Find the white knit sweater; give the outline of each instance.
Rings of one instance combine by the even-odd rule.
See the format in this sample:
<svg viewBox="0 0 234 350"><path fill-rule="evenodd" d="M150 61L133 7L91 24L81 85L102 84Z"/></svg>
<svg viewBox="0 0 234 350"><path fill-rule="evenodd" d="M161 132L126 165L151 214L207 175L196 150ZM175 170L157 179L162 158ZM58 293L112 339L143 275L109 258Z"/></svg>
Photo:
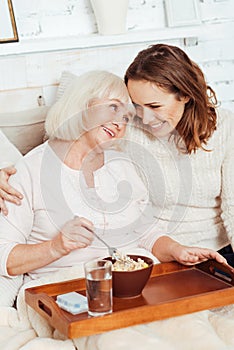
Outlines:
<svg viewBox="0 0 234 350"><path fill-rule="evenodd" d="M165 231L182 244L194 245L212 248L218 250L230 242L234 245L234 115L224 110L218 110L217 129L213 134L208 143L207 148L210 152L199 150L194 154L186 155L178 152L173 141L150 139L139 128L129 128L126 138L127 151L136 164L139 172L149 188L155 208L155 215L158 219L160 226L164 225Z"/></svg>

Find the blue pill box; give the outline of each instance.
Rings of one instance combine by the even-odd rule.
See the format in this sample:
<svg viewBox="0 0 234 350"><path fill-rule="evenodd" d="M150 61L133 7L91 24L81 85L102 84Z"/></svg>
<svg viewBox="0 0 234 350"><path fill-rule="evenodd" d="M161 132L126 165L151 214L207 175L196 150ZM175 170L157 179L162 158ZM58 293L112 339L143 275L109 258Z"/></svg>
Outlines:
<svg viewBox="0 0 234 350"><path fill-rule="evenodd" d="M71 292L63 294L57 296L57 298L56 302L60 308L61 308L73 314L78 314L87 311L88 309L87 297L80 294L76 292Z"/></svg>

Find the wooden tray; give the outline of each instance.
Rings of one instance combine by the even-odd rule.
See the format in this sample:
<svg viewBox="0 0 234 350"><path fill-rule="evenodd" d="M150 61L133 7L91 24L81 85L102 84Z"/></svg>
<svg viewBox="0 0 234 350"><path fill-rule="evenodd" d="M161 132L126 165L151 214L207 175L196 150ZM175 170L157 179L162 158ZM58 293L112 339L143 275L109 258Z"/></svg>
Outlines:
<svg viewBox="0 0 234 350"><path fill-rule="evenodd" d="M85 279L80 279L29 288L25 290L26 302L41 315L46 318L51 325L69 338L74 338L96 334L116 329L167 318L212 308L223 306L229 304L234 303L234 277L233 270L212 260L210 260L192 267L188 267L175 263L165 263L154 265L151 277L143 291L141 296L133 298L113 298L113 313L100 317L90 317L86 312L77 315L73 315L59 308L55 301L58 294L76 291L85 295Z"/></svg>

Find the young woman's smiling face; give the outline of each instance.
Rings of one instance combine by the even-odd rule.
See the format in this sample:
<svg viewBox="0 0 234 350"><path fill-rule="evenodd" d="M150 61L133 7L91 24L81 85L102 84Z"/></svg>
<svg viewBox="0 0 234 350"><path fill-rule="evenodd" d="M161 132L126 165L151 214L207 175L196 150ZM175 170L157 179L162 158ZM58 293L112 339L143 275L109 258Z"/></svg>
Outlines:
<svg viewBox="0 0 234 350"><path fill-rule="evenodd" d="M126 130L126 126L128 122L130 117L130 113L128 109L124 104L117 100L112 100L106 99L104 100L98 100L93 102L89 108L84 119L84 124L87 131L85 138L91 147L101 146L102 147L107 148L111 146L115 140L120 139L124 136Z"/></svg>
<svg viewBox="0 0 234 350"><path fill-rule="evenodd" d="M183 114L185 105L188 101L188 98L184 97L179 100L177 100L174 94L170 93L151 82L142 80L138 81L133 80L129 80L127 85L129 93L133 103L135 104L137 115L141 118L143 123L149 126L152 134L157 137L163 137L168 136L175 129Z"/></svg>

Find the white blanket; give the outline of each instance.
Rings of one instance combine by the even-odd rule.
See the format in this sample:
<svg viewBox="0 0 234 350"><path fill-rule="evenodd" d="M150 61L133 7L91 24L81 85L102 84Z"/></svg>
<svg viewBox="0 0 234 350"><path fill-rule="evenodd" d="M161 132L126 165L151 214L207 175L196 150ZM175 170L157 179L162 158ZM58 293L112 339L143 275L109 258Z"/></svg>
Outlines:
<svg viewBox="0 0 234 350"><path fill-rule="evenodd" d="M60 271L60 273L45 277L35 281L30 281L21 288L17 301L17 309L10 307L0 307L0 350L7 350L77 350L127 350L131 349L140 350L198 350L226 350L234 349L234 309L233 305L210 311L204 311L160 321L156 321L151 323L112 331L97 335L75 339L73 340L67 339L56 330L51 327L44 318L43 318L25 303L24 298L24 289L37 285L72 279L82 275L84 273L77 268L72 268Z"/></svg>

